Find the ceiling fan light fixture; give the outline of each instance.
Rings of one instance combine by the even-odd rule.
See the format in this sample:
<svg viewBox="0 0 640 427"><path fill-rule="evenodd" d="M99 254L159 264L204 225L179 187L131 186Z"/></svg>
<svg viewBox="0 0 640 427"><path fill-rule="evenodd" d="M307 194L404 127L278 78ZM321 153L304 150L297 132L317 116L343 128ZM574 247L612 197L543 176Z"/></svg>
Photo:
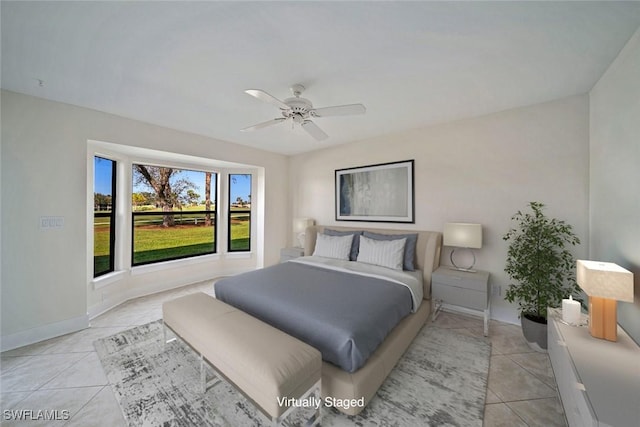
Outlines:
<svg viewBox="0 0 640 427"><path fill-rule="evenodd" d="M300 124L303 129L316 140L320 141L328 138L328 135L313 122L310 118L315 117L324 117L346 115L362 114L366 112L366 108L361 104L353 104L319 108L314 108L310 100L300 97L306 88L300 84L293 84L290 89L294 96L286 99L282 101L259 89L249 89L244 92L258 99L276 106L281 110L282 117L265 122L243 129L243 131L250 131L260 129L280 122L292 118L292 124Z"/></svg>

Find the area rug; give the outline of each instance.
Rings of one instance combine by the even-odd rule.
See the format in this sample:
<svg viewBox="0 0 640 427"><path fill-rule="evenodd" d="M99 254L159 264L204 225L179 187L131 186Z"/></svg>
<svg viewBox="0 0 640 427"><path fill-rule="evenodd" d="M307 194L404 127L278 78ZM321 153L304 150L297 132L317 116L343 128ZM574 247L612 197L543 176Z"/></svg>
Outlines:
<svg viewBox="0 0 640 427"><path fill-rule="evenodd" d="M241 395L225 382L202 395L199 385L199 357L179 339L163 346L162 322L158 320L97 341L94 344L108 379L129 426L262 426L270 423ZM323 408L322 426L482 426L490 355L490 343L484 338L467 336L429 325L424 327L366 408L358 416L347 416L331 408ZM299 425L310 415L299 409L291 418L292 425Z"/></svg>

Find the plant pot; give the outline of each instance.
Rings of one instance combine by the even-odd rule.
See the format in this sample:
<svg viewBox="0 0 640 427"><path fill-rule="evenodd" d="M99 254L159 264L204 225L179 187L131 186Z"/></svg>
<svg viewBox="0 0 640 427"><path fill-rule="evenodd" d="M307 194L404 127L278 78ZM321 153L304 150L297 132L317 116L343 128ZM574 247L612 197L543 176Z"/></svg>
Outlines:
<svg viewBox="0 0 640 427"><path fill-rule="evenodd" d="M547 326L546 319L540 319L528 314L522 313L521 318L521 323L524 337L530 347L537 352L547 352ZM541 323L542 320L545 323Z"/></svg>

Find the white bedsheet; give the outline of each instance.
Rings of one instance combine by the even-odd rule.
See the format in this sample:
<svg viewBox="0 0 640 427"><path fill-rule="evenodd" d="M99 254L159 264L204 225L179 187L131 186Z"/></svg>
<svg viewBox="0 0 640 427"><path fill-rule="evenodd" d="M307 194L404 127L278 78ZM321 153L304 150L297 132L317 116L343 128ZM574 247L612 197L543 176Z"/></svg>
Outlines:
<svg viewBox="0 0 640 427"><path fill-rule="evenodd" d="M414 271L396 270L371 264L353 261L342 260L317 256L305 256L290 260L289 262L295 262L313 265L318 267L323 268L346 272L363 276L373 277L390 281L405 286L410 290L412 297L412 312L415 313L418 309L423 299L423 277L422 272L418 270Z"/></svg>

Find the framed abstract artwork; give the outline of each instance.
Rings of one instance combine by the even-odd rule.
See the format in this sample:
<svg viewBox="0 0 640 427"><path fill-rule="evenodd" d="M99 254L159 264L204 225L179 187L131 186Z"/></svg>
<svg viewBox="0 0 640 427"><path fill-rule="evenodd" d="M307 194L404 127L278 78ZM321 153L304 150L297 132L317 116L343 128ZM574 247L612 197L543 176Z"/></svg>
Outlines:
<svg viewBox="0 0 640 427"><path fill-rule="evenodd" d="M391 222L414 223L414 160L403 161L335 170L336 214L336 220L347 221Z"/></svg>

